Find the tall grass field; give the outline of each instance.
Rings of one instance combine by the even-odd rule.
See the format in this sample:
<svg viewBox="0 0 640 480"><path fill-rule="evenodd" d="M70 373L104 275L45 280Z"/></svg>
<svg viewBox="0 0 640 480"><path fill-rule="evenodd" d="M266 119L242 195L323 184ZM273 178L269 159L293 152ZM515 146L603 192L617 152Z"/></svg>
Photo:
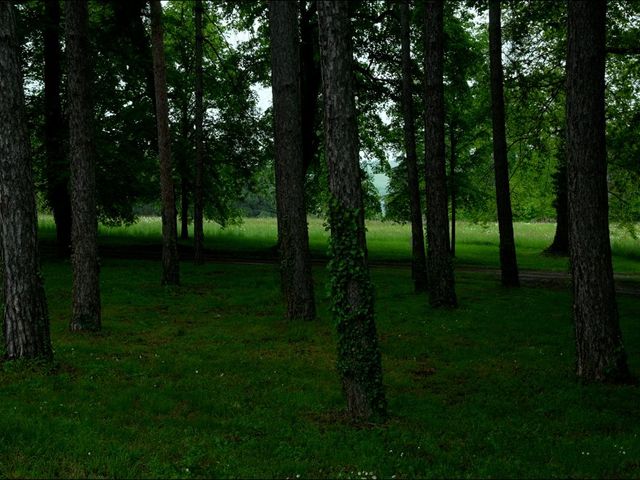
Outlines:
<svg viewBox="0 0 640 480"><path fill-rule="evenodd" d="M211 222L205 224L205 247L213 251L235 255L248 252L258 255L274 248L277 240L277 227L275 218L245 218L240 224L223 227ZM524 269L541 269L567 272L568 268L568 259L546 255L544 251L552 242L556 226L551 223L516 223L514 227L519 266ZM499 241L497 223L479 224L467 222L458 222L457 230L456 262L461 265L474 265L499 268ZM411 257L411 238L410 225L379 221L367 221L367 241L370 259L374 261L409 261ZM116 227L100 226L100 243L107 245L143 245L152 243L159 244L161 237L161 223L158 217L141 217L134 225ZM640 239L635 238L626 230L612 225L611 236L614 268L617 273L640 273ZM314 257L321 258L327 255L328 234L323 219L309 218L310 248ZM54 237L54 225L52 216L40 216L41 238L50 242Z"/></svg>

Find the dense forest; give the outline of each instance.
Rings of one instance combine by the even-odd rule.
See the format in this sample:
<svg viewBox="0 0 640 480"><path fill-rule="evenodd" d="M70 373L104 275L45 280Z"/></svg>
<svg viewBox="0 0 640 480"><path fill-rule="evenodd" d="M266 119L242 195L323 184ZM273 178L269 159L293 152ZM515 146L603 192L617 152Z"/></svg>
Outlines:
<svg viewBox="0 0 640 480"><path fill-rule="evenodd" d="M612 231L624 232L635 247L640 211L640 2L629 0L258 0L254 1L66 0L0 1L0 229L3 293L3 365L30 358L46 364L58 361L56 321L72 335L107 344L114 326L109 250L104 243L103 228L128 228L148 217L160 217L161 229L151 250L160 272L154 291L169 298L192 290L193 280L214 262L244 262L238 246L217 250L208 237L215 223L223 232L256 217L276 220L277 236L253 262L277 258L277 318L312 330L326 315L333 319L333 354L350 426L393 424L396 391L385 386L396 373L388 355L386 313L377 303L380 292L370 257L371 225L406 225L407 257L388 268L402 267L411 278L402 288L412 301L426 301L415 320L446 317L452 323L473 304L465 274L469 257L458 255L468 225L496 225L495 264L501 296L514 298L531 288L530 262L520 263L519 222L550 223L553 234L531 262L556 262L558 272L537 274L553 282L566 272L571 289L574 376L583 384L634 385L637 347L625 348L621 324L628 309L616 290L619 272L611 242ZM119 261L148 261L144 248L134 242L116 247ZM318 218L327 234L326 256L316 256L311 225ZM63 314L49 297L49 282L66 289ZM317 262L327 260L326 299L319 284ZM44 282L43 263L70 272ZM42 220L52 216L55 234L48 239ZM259 309L260 302L244 296L240 306ZM211 294L224 279L219 277L205 289ZM636 294L635 277L629 277L631 293ZM193 316L215 319L204 310ZM637 262L636 249L627 260ZM309 476L332 476L314 471Z"/></svg>

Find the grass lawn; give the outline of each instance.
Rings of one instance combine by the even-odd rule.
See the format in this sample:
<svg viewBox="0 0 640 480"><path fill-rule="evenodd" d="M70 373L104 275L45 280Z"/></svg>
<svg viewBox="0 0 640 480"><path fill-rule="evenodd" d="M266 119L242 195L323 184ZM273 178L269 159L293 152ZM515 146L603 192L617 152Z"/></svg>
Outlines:
<svg viewBox="0 0 640 480"><path fill-rule="evenodd" d="M103 332L97 336L70 334L70 268L68 262L46 261L44 267L56 360L54 367L4 363L0 367L0 477L322 477L343 478L468 477L640 477L640 387L579 384L572 375L574 349L568 292L538 288L502 289L493 278L477 273L459 273L458 278L459 310L431 310L424 296L412 295L407 268L372 268L377 294L376 310L391 418L382 426L352 426L342 419L343 402L335 369L335 337L326 297L326 272L320 267L315 270L320 319L309 323L289 323L283 320L275 265L234 265L209 263L199 268L183 261L181 288L160 288L160 262L106 259L102 267ZM619 296L621 321L631 368L640 374L640 303L636 298ZM314 225L312 240L318 249L320 234ZM382 247L370 240L373 252Z"/></svg>
<svg viewBox="0 0 640 480"><path fill-rule="evenodd" d="M243 224L222 229L216 223L205 224L205 239L206 247L218 252L233 254L249 254L259 256L270 251L276 242L277 236L276 220L271 218L263 219L244 219ZM552 243L556 225L547 223L517 223L514 225L517 247L518 261L521 269L540 269L562 271L568 271L567 259L544 255L543 251ZM499 245L497 224L481 225L461 221L458 225L457 264L499 267ZM387 261L409 261L411 257L411 241L410 226L378 221L368 221L367 241L371 260ZM124 227L100 227L101 243L107 245L154 244L159 245L161 241L161 224L159 218L143 217L135 225ZM640 240L634 239L624 230L612 226L612 242L614 269L619 273L640 273ZM328 234L325 230L321 219L309 218L310 246L314 257L319 258L326 256ZM42 216L40 222L42 239L50 242L56 236L51 216Z"/></svg>

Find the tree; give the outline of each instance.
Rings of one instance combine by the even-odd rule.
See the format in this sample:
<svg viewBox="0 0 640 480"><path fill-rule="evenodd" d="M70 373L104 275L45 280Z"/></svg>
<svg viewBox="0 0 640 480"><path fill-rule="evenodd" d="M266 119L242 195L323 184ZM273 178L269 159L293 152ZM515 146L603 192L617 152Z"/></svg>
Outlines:
<svg viewBox="0 0 640 480"><path fill-rule="evenodd" d="M203 58L203 29L202 25L203 7L202 0L196 0L194 8L195 12L195 124L195 144L196 157L195 180L194 223L194 259L196 264L201 264L205 261L203 257L204 251L204 236L203 223L204 205L203 186L204 164L204 150L202 128L203 130L203 68L202 64Z"/></svg>
<svg viewBox="0 0 640 480"><path fill-rule="evenodd" d="M569 229L568 206L567 177L566 152L565 142L562 139L567 136L564 130L561 136L561 145L557 153L558 166L553 176L554 186L556 195L553 204L556 211L556 228L552 244L546 250L547 253L566 256L569 251Z"/></svg>
<svg viewBox="0 0 640 480"><path fill-rule="evenodd" d="M160 177L162 212L162 234L163 238L162 253L162 260L163 272L161 281L163 285L179 285L179 262L177 249L176 226L176 212L173 181L168 116L168 105L162 19L162 8L160 0L150 0L151 10L151 27L154 79L155 83L156 115L158 147L160 162Z"/></svg>
<svg viewBox="0 0 640 480"><path fill-rule="evenodd" d="M573 314L575 325L577 361L577 376L586 381L626 381L629 374L619 323L614 284L609 233L604 91L606 0L579 1L568 0L567 95L567 155L570 255L573 284Z"/></svg>
<svg viewBox="0 0 640 480"><path fill-rule="evenodd" d="M40 268L37 237L37 220L31 156L27 124L18 44L16 36L14 7L11 2L0 2L0 88L2 92L0 99L0 249L3 262L3 280L4 314L3 331L6 359L33 358L52 358L50 338L48 310Z"/></svg>
<svg viewBox="0 0 640 480"><path fill-rule="evenodd" d="M271 49L273 108L275 143L276 198L282 287L287 306L287 318L311 320L315 317L315 302L309 248L304 186L305 177L301 117L300 62L298 31L298 10L294 2L273 1L269 2L269 19L271 35Z"/></svg>
<svg viewBox="0 0 640 480"><path fill-rule="evenodd" d="M444 40L443 29L443 0L427 0L424 5L425 45L425 145L427 216L427 276L431 305L436 307L443 306L453 307L457 305L453 269L449 243L448 218L448 201L446 187L444 123L445 119L443 75Z"/></svg>
<svg viewBox="0 0 640 480"><path fill-rule="evenodd" d="M101 326L99 271L97 239L96 194L95 161L93 149L93 116L90 97L88 21L88 4L83 0L70 0L65 3L65 23L68 66L69 132L71 180L72 238L73 304L70 326L72 331L91 330L99 330Z"/></svg>
<svg viewBox="0 0 640 480"><path fill-rule="evenodd" d="M410 47L411 40L410 35L410 11L409 0L402 0L399 5L400 11L402 55L402 101L404 140L407 172L407 179L410 197L410 206L412 241L412 276L416 293L427 291L426 264L423 225L421 207L415 133L415 120L413 108L413 84L412 65Z"/></svg>
<svg viewBox="0 0 640 480"><path fill-rule="evenodd" d="M493 149L496 195L500 243L501 280L504 286L519 286L519 280L513 226L513 220L509 182L509 171L505 125L504 86L504 80L502 62L502 42L501 9L500 0L489 0L489 30L491 85L493 136Z"/></svg>
<svg viewBox="0 0 640 480"><path fill-rule="evenodd" d="M325 142L325 155L327 160L331 198L329 207L330 243L330 262L332 309L338 332L338 366L349 415L357 419L384 417L386 413L386 402L382 379L381 361L374 318L374 300L367 262L363 199L359 161L358 133L352 75L353 55L347 2L336 0L319 0L318 6L321 64L323 87Z"/></svg>
<svg viewBox="0 0 640 480"><path fill-rule="evenodd" d="M44 142L46 153L47 200L51 206L56 227L56 236L57 252L59 256L64 257L69 256L71 243L71 206L68 188L69 174L69 162L65 155L61 126L63 122L60 87L61 83L60 19L60 4L58 0L44 2Z"/></svg>

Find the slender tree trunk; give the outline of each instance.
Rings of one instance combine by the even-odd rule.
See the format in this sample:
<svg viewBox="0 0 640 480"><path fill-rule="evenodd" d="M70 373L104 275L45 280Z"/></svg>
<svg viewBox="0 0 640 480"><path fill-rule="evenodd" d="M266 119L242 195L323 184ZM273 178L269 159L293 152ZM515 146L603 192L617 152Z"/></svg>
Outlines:
<svg viewBox="0 0 640 480"><path fill-rule="evenodd" d="M189 165L190 151L181 151L178 161L180 177L180 221L181 225L180 232L180 238L183 240L188 240L189 208ZM181 108L181 135L187 145L188 142L189 132L191 126L188 109L188 97L184 97Z"/></svg>
<svg viewBox="0 0 640 480"><path fill-rule="evenodd" d="M605 134L605 104L604 97L606 0L581 1L569 0L568 5L567 102L567 149L570 255L573 284L573 310L576 336L577 376L586 381L626 381L630 377L619 324L612 267L608 217L607 166Z"/></svg>
<svg viewBox="0 0 640 480"><path fill-rule="evenodd" d="M304 169L305 173L316 158L320 145L320 141L317 131L320 123L319 102L319 97L321 86L321 77L318 47L318 32L317 23L313 21L317 8L316 1L314 0L307 9L307 1L299 1L300 13L300 51L301 71L302 134Z"/></svg>
<svg viewBox="0 0 640 480"><path fill-rule="evenodd" d="M567 256L569 252L569 229L568 206L567 177L566 150L566 143L563 141L558 153L558 164L556 172L554 175L554 186L556 197L554 201L554 207L556 211L556 228L553 243L547 248L546 252L551 254ZM562 136L566 137L566 132L562 132Z"/></svg>
<svg viewBox="0 0 640 480"><path fill-rule="evenodd" d="M448 214L448 201L446 189L445 137L444 126L445 117L443 75L444 52L443 45L443 0L425 0L425 152L427 204L427 275L430 297L430 304L435 307L444 306L455 307L457 303L452 261L449 247Z"/></svg>
<svg viewBox="0 0 640 480"><path fill-rule="evenodd" d="M177 230L176 221L176 213L173 178L168 117L168 105L164 48L162 17L162 8L160 0L150 0L151 10L151 24L152 46L155 88L158 146L160 161L160 172L162 215L162 233L163 237L162 254L162 260L163 272L161 281L163 285L179 285L179 264L176 234Z"/></svg>
<svg viewBox="0 0 640 480"><path fill-rule="evenodd" d="M188 180L182 176L181 181L181 211L180 218L181 222L180 237L183 240L188 240L189 236L188 232L189 216L189 209L188 186Z"/></svg>
<svg viewBox="0 0 640 480"><path fill-rule="evenodd" d="M415 130L415 121L413 107L413 80L410 47L410 13L409 0L402 0L399 5L400 11L402 55L402 103L405 150L409 192L412 240L412 275L415 292L427 292L426 257L425 253L424 234L421 207L417 160Z"/></svg>
<svg viewBox="0 0 640 480"><path fill-rule="evenodd" d="M452 123L450 130L450 185L451 207L451 244L450 249L452 258L456 256L456 211L457 207L455 170L457 161L457 141L455 127Z"/></svg>
<svg viewBox="0 0 640 480"><path fill-rule="evenodd" d="M301 109L300 74L297 6L295 2L285 2L272 0L269 4L269 17L271 36L271 59L276 161L276 194L278 215L281 279L287 307L287 318L309 320L315 319L315 302L309 249L308 234L304 189L305 174L303 160L303 149L301 119Z"/></svg>
<svg viewBox="0 0 640 480"><path fill-rule="evenodd" d="M40 268L37 237L37 220L29 135L28 136L20 60L18 56L19 46L16 36L14 7L11 2L0 2L0 107L0 257L3 261L3 282L4 312L3 333L5 345L5 357L11 359L43 357L52 358L52 350L50 340L48 311Z"/></svg>
<svg viewBox="0 0 640 480"><path fill-rule="evenodd" d="M47 198L52 210L56 228L57 255L61 257L68 257L70 253L71 241L71 206L68 188L69 174L69 164L64 151L62 132L63 119L60 93L61 77L60 20L60 5L58 0L44 2L45 27L44 32L44 100L45 108L44 123L44 144L46 153Z"/></svg>
<svg viewBox="0 0 640 480"><path fill-rule="evenodd" d="M66 0L65 5L66 51L68 63L69 135L71 175L72 240L73 300L72 316L70 326L71 331L101 330L101 315L97 237L96 186L95 158L93 150L93 112L90 96L90 81L88 25L88 4L83 0Z"/></svg>
<svg viewBox="0 0 640 480"><path fill-rule="evenodd" d="M194 211L194 240L195 256L194 260L197 265L204 263L204 241L203 218L204 203L203 188L204 160L203 127L203 89L202 85L203 73L202 61L203 57L203 30L202 23L203 7L202 0L196 0L195 7L196 39L196 52L195 57L196 67L195 76L196 80L195 93L195 125L196 159L195 192Z"/></svg>
<svg viewBox="0 0 640 480"><path fill-rule="evenodd" d="M369 419L386 416L386 400L382 380L381 360L374 318L374 301L367 260L363 198L359 160L357 120L353 87L353 55L348 2L337 0L318 0L318 9L321 59L324 101L325 153L327 160L331 195L329 221L331 232L331 259L330 263L332 307L338 330L338 367L350 417L357 419Z"/></svg>
<svg viewBox="0 0 640 480"><path fill-rule="evenodd" d="M489 0L489 27L491 84L493 139L494 165L497 209L500 240L501 279L503 285L512 287L519 286L519 278L514 237L512 212L510 194L508 164L505 124L505 112L503 82L502 49L501 14L500 0Z"/></svg>

